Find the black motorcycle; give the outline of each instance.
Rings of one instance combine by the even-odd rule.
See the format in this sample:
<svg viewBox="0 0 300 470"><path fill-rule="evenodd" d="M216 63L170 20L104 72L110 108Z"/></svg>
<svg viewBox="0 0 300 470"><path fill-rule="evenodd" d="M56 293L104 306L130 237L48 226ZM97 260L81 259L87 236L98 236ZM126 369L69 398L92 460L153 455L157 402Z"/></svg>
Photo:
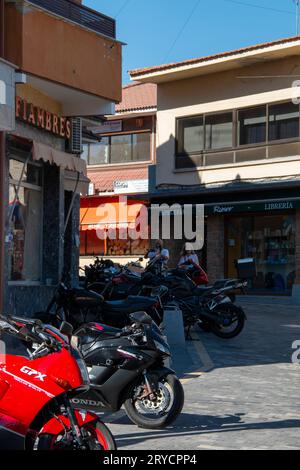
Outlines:
<svg viewBox="0 0 300 470"><path fill-rule="evenodd" d="M129 296L123 300L115 301L106 301L102 295L89 289L79 288L69 288L62 281L58 286L45 312L39 312L41 320L44 314L55 313L52 317L52 324L58 328L62 320L70 323L75 329L86 323L94 322L98 322L118 328L122 328L130 323L129 314L138 311L143 311L149 314L154 321L159 325L163 320L163 307L160 295L164 293L166 289L165 286L154 290L152 296Z"/></svg>
<svg viewBox="0 0 300 470"><path fill-rule="evenodd" d="M190 331L193 326L197 325L205 331L214 333L217 336L224 339L230 339L240 334L244 327L246 316L242 308L232 303L226 292L231 292L232 285L218 289L213 286L209 287L204 287L198 286L193 292L194 295L189 297L176 295L176 289L172 290L175 294L174 300L171 303L181 310L183 314L184 323L186 330L186 338L191 340ZM178 288L181 290L181 286Z"/></svg>
<svg viewBox="0 0 300 470"><path fill-rule="evenodd" d="M173 423L180 413L184 403L184 392L181 384L174 371L164 366L164 362L171 354L169 347L160 330L150 317L145 312L137 312L129 316L133 324L121 330L99 324L90 324L84 325L73 333L78 340L79 348L88 367L91 384L91 388L89 392L82 394L73 400L74 406L89 410L117 412L123 405L127 414L132 421L140 427L151 429L161 429Z"/></svg>

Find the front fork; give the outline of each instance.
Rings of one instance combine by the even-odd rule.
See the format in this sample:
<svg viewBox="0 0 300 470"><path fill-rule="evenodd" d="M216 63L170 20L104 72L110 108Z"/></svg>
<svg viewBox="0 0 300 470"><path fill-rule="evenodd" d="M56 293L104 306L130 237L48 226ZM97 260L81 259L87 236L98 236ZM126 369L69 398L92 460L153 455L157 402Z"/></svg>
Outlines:
<svg viewBox="0 0 300 470"><path fill-rule="evenodd" d="M75 441L81 450L86 450L86 446L83 439L80 428L78 424L75 412L72 407L68 398L66 397L65 396L64 402L65 408L70 424L70 426L71 432L75 440Z"/></svg>

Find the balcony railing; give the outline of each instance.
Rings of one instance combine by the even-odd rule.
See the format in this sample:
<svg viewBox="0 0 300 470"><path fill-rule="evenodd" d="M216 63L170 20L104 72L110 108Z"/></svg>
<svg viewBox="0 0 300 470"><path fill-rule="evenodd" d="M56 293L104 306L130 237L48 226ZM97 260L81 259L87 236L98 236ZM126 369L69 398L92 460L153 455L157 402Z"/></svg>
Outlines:
<svg viewBox="0 0 300 470"><path fill-rule="evenodd" d="M34 4L67 20L71 21L103 35L107 36L116 39L116 23L114 19L100 13L85 6L74 3L70 0L28 0L28 2Z"/></svg>

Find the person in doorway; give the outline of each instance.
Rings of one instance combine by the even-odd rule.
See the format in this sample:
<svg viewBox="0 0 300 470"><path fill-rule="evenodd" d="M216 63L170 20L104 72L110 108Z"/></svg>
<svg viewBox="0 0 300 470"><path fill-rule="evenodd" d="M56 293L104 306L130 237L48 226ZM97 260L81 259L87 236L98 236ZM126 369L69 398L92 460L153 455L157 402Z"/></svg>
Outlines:
<svg viewBox="0 0 300 470"><path fill-rule="evenodd" d="M162 260L164 267L166 267L169 259L169 250L163 247L163 241L159 239L155 243L155 247L149 250L146 255L145 257L149 259L151 260L149 261L154 261L154 259L158 259Z"/></svg>

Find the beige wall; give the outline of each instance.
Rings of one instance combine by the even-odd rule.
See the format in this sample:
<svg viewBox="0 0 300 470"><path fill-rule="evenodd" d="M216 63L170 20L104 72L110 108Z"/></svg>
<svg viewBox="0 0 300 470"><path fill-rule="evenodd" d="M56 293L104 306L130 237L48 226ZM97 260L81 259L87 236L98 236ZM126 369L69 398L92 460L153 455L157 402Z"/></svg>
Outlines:
<svg viewBox="0 0 300 470"><path fill-rule="evenodd" d="M221 111L290 99L295 94L291 84L300 74L300 57L293 56L283 60L271 62L264 62L242 68L211 75L159 84L158 89L157 146L157 185L164 184L177 184L182 185L209 184L224 182L229 182L236 179L247 180L252 180L264 178L300 175L300 152L281 159L260 160L253 163L221 165L222 167L208 167L201 169L175 171L175 118L189 115ZM256 76L257 78L246 78L250 76ZM258 78L263 76L271 78Z"/></svg>

